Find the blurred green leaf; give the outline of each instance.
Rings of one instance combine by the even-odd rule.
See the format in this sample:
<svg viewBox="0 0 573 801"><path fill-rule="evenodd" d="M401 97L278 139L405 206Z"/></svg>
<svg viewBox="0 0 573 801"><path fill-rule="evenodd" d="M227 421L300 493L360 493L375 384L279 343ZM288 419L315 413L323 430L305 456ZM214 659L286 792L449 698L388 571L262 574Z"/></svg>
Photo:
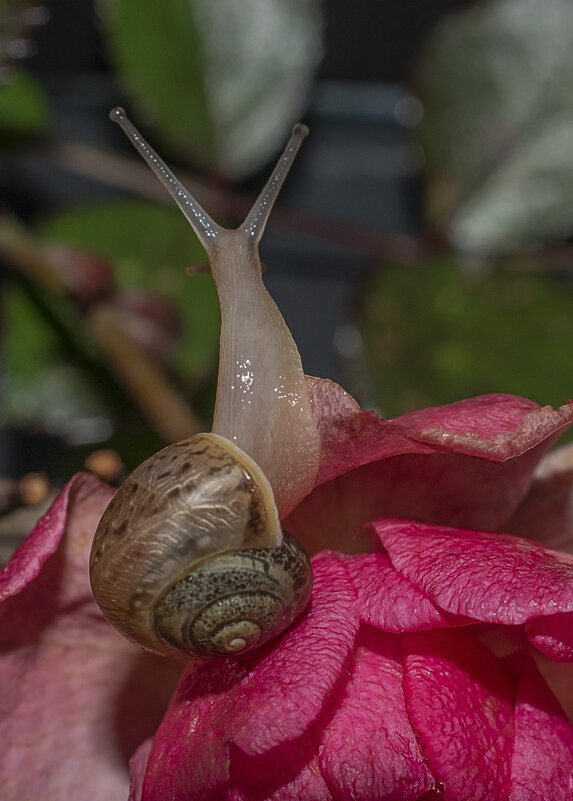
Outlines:
<svg viewBox="0 0 573 801"><path fill-rule="evenodd" d="M241 176L263 164L285 141L289 128L302 112L314 71L322 55L320 14L317 0L211 0L166 0L143 3L138 0L100 0L104 31L109 39L120 77L131 92L145 118L156 125L166 142L188 156L192 155L209 167L233 177Z"/></svg>
<svg viewBox="0 0 573 801"><path fill-rule="evenodd" d="M25 295L21 288L15 286L7 294L3 308L5 316L5 325L6 345L3 350L4 363L8 373L16 373L24 380L28 380L40 371L42 367L53 359L58 347L58 338Z"/></svg>
<svg viewBox="0 0 573 801"><path fill-rule="evenodd" d="M0 86L0 131L2 136L27 135L34 135L43 131L48 124L50 115L48 101L41 87L28 73L21 69L11 71L9 81Z"/></svg>
<svg viewBox="0 0 573 801"><path fill-rule="evenodd" d="M217 352L220 320L217 297L213 282L209 275L196 275L190 278L186 273L186 267L205 261L205 255L192 230L177 210L137 200L119 200L105 204L78 208L45 221L39 233L46 241L59 242L92 251L108 258L113 264L116 281L119 286L145 289L171 300L179 310L183 327L183 336L176 355L176 368L184 380L208 372L214 364Z"/></svg>
<svg viewBox="0 0 573 801"><path fill-rule="evenodd" d="M101 417L107 413L105 400L93 393L93 389L79 365L75 365L65 358L62 342L58 334L21 286L11 284L5 288L2 305L5 323L2 352L4 376L2 398L2 417L5 422L39 426L50 432L68 435L76 420Z"/></svg>
<svg viewBox="0 0 573 801"><path fill-rule="evenodd" d="M453 244L463 249L488 252L507 249L544 238L568 235L573 229L573 5L570 0L489 0L454 16L439 30L420 69L422 98L425 104L425 118L421 131L432 182L429 213L435 222L445 228Z"/></svg>
<svg viewBox="0 0 573 801"><path fill-rule="evenodd" d="M184 154L192 154L201 161L208 164L214 160L213 131L205 90L204 64L205 57L190 2L186 0L152 0L143 4L140 0L100 0L100 16L120 78L131 93L144 119L158 123L161 135Z"/></svg>
<svg viewBox="0 0 573 801"><path fill-rule="evenodd" d="M390 266L377 277L365 301L364 322L368 374L372 377L374 399L385 415L393 416L415 409L487 393L504 392L526 396L542 404L561 405L571 396L573 381L573 287L571 281L540 273L478 270L461 266L451 254L424 265L423 269L406 269L402 266Z"/></svg>

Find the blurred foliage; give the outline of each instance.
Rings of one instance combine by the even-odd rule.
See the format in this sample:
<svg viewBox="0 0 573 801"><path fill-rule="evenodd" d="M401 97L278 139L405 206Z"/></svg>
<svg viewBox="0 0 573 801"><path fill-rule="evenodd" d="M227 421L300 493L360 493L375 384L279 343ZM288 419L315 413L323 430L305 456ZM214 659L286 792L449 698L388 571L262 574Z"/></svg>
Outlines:
<svg viewBox="0 0 573 801"><path fill-rule="evenodd" d="M15 69L10 71L8 78L0 91L0 135L2 144L8 143L15 137L29 136L41 133L47 127L50 117L49 101L39 83L25 71L21 69Z"/></svg>
<svg viewBox="0 0 573 801"><path fill-rule="evenodd" d="M365 333L377 368L373 373L375 398L382 399L384 415L393 416L421 407L449 402L470 396L500 392L519 394L545 404L561 405L573 392L573 338L571 280L548 280L548 275L510 270L486 270L468 265L451 253L436 257L421 270L406 269L400 265L391 265L378 275L368 293L365 309Z"/></svg>
<svg viewBox="0 0 573 801"><path fill-rule="evenodd" d="M206 256L190 226L177 209L137 200L124 199L74 209L43 221L38 231L44 241L62 243L96 253L109 259L113 267L115 281L119 287L146 289L173 302L179 313L182 329L173 363L182 380L206 374L216 361L219 335L219 307L215 288L210 275L200 274L190 277L186 272L186 267L205 262Z"/></svg>
<svg viewBox="0 0 573 801"><path fill-rule="evenodd" d="M118 74L136 100L141 114L158 123L161 134L184 154L193 155L205 164L213 164L215 153L212 121L209 113L204 82L204 55L190 2L142 3L138 0L103 0L100 4L101 18Z"/></svg>
<svg viewBox="0 0 573 801"><path fill-rule="evenodd" d="M568 0L488 0L452 17L437 32L420 67L420 91L426 108L421 133L431 179L428 215L433 224L445 230L451 243L460 249L493 253L573 232L573 4Z"/></svg>
<svg viewBox="0 0 573 801"><path fill-rule="evenodd" d="M419 265L383 265L365 295L361 315L369 399L387 415L487 392L514 392L556 406L572 395L573 297L568 275L548 272L554 250L573 233L573 5L567 0L480 0L450 17L431 37L418 68L416 86L425 111L419 133L426 166L425 229L418 232L419 250L433 253ZM97 11L108 64L136 120L165 155L200 170L231 198L235 180L261 167L284 141L289 128L304 110L322 50L319 0L165 0L143 4L138 0L98 0ZM88 302L67 290L51 293L28 276L4 284L3 415L7 420L36 425L64 436L81 420L107 420L119 436L135 438L136 459L151 449L150 427L135 421L134 406L89 334L83 315L95 303L116 304L122 291L138 289L169 303L182 325L172 353L159 365L167 380L208 422L215 376L219 322L216 293L210 275L187 276L186 268L206 258L185 220L173 208L139 200L109 199L67 209L43 218L29 235L38 246L62 242L82 253L97 253L114 272L106 293ZM58 131L51 129L50 101L44 88L20 67L0 62L0 143L8 162L14 150L39 140L57 144ZM5 0L0 9L0 46L19 36L32 4L20 0ZM563 246L560 267L570 269L569 250ZM121 443L119 447L129 466L133 460ZM123 185L131 187L127 162Z"/></svg>
<svg viewBox="0 0 573 801"><path fill-rule="evenodd" d="M101 18L119 78L129 90L143 118L155 125L160 135L182 155L195 159L211 170L233 177L241 176L261 166L283 144L286 132L303 112L314 71L321 57L321 26L318 0L216 0L168 0L141 4L141 0L100 0Z"/></svg>
<svg viewBox="0 0 573 801"><path fill-rule="evenodd" d="M106 204L81 207L44 220L37 232L42 241L68 245L83 251L96 254L112 267L115 289L144 289L153 296L170 300L180 320L180 330L170 362L181 386L187 385L190 394L203 390L201 383L207 381L212 385L217 355L219 328L219 311L216 293L211 276L204 274L187 276L186 267L205 260L205 254L187 223L175 209L135 200L117 200ZM109 386L109 376L93 375L99 355L85 336L77 310L63 299L49 293L24 291L19 283L8 287L4 294L6 321L3 346L6 371L2 409L5 420L14 423L39 425L52 432L70 436L78 422L93 417L113 416L113 408L118 402L118 389Z"/></svg>
<svg viewBox="0 0 573 801"><path fill-rule="evenodd" d="M21 285L15 283L6 290L3 299L3 306L5 329L3 341L3 367L5 371L2 410L5 422L16 423L35 423L48 432L73 437L73 430L77 421L88 418L101 418L112 413L112 408L100 391L88 382L80 364L72 359L51 319L44 314Z"/></svg>
<svg viewBox="0 0 573 801"><path fill-rule="evenodd" d="M204 426L208 426L214 398L219 329L219 309L213 281L208 274L187 275L186 268L206 260L189 225L175 209L148 202L123 199L82 204L38 221L34 232L17 231L16 257L7 245L14 232L9 214L0 235L4 256L15 277L3 287L3 363L5 370L1 411L4 421L50 431L75 444L92 435L96 442L98 421L111 421L117 430L134 425L133 376L123 375L117 361L126 358L125 346L92 339L99 306L116 316L127 338L140 336L142 367L148 358L169 402L197 405ZM321 27L318 0L249 0L239 8L228 0L214 5L200 0L167 0L143 4L135 0L98 0L96 11L108 63L139 123L174 156L226 181L258 168L277 150L302 111L321 52ZM50 129L49 102L41 85L12 63L33 49L34 29L50 17L25 0L4 0L0 12L0 145L25 150L28 137L43 134L58 150L59 131ZM149 427L141 420L137 440L149 441ZM57 244L77 251L49 252L42 247ZM160 355L147 351L145 327ZM122 184L130 188L129 168ZM56 270L41 262L50 258Z"/></svg>
<svg viewBox="0 0 573 801"><path fill-rule="evenodd" d="M562 405L573 393L573 320L572 251L564 244L573 231L573 5L567 0L486 0L450 16L432 35L418 66L417 87L425 112L418 132L426 163L426 222L432 238L431 256L414 268L387 264L370 286L364 304L365 368L371 382L372 400L390 417L413 409L486 393L505 392L525 395L542 404Z"/></svg>

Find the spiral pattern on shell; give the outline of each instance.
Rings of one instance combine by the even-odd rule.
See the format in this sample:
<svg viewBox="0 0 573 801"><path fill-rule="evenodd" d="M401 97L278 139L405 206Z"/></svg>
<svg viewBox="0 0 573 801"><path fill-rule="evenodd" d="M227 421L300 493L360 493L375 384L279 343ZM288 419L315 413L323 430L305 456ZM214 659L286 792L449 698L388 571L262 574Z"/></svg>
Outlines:
<svg viewBox="0 0 573 801"><path fill-rule="evenodd" d="M155 613L156 628L164 639L187 652L212 656L236 654L262 644L287 628L305 605L310 592L310 585L306 554L294 538L284 533L284 543L279 549L255 549L228 553L213 557L171 588L157 605Z"/></svg>
<svg viewBox="0 0 573 801"><path fill-rule="evenodd" d="M303 610L311 593L312 575L309 559L300 545L280 528L270 484L255 462L227 439L214 434L200 434L166 448L139 466L120 489L102 517L94 539L90 561L90 574L94 595L104 615L124 636L152 651L164 654L182 653L200 658L240 653L260 645L285 630Z"/></svg>

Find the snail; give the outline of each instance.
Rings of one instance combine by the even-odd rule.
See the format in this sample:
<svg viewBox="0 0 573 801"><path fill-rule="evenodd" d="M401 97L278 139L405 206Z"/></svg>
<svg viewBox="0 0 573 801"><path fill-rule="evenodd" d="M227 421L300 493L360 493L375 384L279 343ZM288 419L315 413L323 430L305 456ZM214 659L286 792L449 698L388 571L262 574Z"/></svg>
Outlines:
<svg viewBox="0 0 573 801"><path fill-rule="evenodd" d="M313 583L309 558L300 544L282 529L280 521L312 488L318 469L320 444L298 351L285 322L263 284L258 246L273 204L307 130L302 124L296 127L271 176L242 225L233 231L220 227L204 211L142 137L119 107L110 113L179 205L206 251L222 310L218 382L212 431L170 445L140 465L117 492L102 517L95 534L90 557L90 579L94 596L106 619L128 639L155 653L203 659L238 654L259 646L285 631L306 608Z"/></svg>

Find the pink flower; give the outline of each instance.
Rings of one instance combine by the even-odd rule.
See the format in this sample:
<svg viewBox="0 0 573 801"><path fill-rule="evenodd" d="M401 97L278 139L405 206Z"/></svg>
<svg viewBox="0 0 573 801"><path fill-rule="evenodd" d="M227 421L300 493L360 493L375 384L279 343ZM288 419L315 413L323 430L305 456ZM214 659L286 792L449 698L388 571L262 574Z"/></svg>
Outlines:
<svg viewBox="0 0 573 801"><path fill-rule="evenodd" d="M178 668L173 663L153 657L128 644L105 623L94 601L88 584L87 561L94 529L113 492L91 475L80 474L72 478L46 514L0 574L0 798L6 801L28 799L87 799L110 801L127 797L126 761L145 734L152 734L161 719Z"/></svg>
<svg viewBox="0 0 573 801"><path fill-rule="evenodd" d="M314 555L315 584L309 613L279 640L241 657L206 663L180 663L149 656L123 640L103 620L88 591L87 558L92 533L111 491L89 475L76 475L0 575L2 654L0 662L2 696L0 794L3 799L126 799L127 761L132 754L132 799L392 799L569 799L573 790L573 732L563 710L539 672L550 663L573 659L573 556L492 529L527 524L526 509L538 507L539 483L547 485L547 469L558 457L542 456L573 418L573 403L555 411L514 396L487 396L386 421L361 409L335 384L311 379L309 385L320 433L322 458L316 487L290 514L287 526L313 552L333 540L335 549ZM559 521L564 542L566 527L562 505L550 504L546 514ZM369 553L343 553L344 531L354 551L369 543ZM167 711L167 698L182 667L183 672Z"/></svg>
<svg viewBox="0 0 573 801"><path fill-rule="evenodd" d="M501 525L512 517L531 487L533 469L553 439L571 419L571 405L554 412L513 396L488 396L387 421L359 411L335 386L314 383L314 398L322 397L320 428L324 455L317 489L292 513L286 525L307 545L359 530L359 525L374 517L354 541L375 537L385 550L356 556L324 551L314 557L315 585L310 611L298 625L262 653L241 657L228 664L188 666L155 738L141 747L134 764L136 799L419 799L569 798L573 789L573 730L526 651L528 639L551 660L573 658L573 558L514 537L431 524L468 525ZM494 633L506 634L523 649L521 654L499 659L484 643ZM389 518L388 514L408 514L423 523Z"/></svg>

